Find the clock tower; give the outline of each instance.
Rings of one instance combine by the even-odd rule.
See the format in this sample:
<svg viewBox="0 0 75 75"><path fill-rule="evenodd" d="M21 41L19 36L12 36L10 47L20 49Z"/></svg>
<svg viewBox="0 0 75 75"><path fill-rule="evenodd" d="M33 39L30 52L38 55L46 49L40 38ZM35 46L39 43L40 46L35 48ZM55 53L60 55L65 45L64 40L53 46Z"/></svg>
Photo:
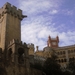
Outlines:
<svg viewBox="0 0 75 75"><path fill-rule="evenodd" d="M56 38L51 38L49 35L48 39L47 44L48 47L57 48L58 46L59 41L59 37L57 35Z"/></svg>

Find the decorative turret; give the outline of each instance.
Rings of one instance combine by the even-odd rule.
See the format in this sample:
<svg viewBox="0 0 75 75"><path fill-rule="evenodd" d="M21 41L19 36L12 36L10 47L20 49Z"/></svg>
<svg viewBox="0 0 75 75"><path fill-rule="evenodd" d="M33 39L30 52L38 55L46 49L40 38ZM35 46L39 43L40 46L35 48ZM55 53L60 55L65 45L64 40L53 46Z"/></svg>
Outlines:
<svg viewBox="0 0 75 75"><path fill-rule="evenodd" d="M57 35L56 38L59 44L59 37Z"/></svg>
<svg viewBox="0 0 75 75"><path fill-rule="evenodd" d="M50 36L48 37L47 46L50 47L54 48L58 47L59 39L58 35L56 38L51 38Z"/></svg>
<svg viewBox="0 0 75 75"><path fill-rule="evenodd" d="M29 49L29 55L34 55L34 44L30 43L27 45Z"/></svg>
<svg viewBox="0 0 75 75"><path fill-rule="evenodd" d="M47 45L49 48L51 43L49 42L51 42L51 38L50 35L49 35L47 43Z"/></svg>
<svg viewBox="0 0 75 75"><path fill-rule="evenodd" d="M36 46L36 51L38 51L38 46Z"/></svg>

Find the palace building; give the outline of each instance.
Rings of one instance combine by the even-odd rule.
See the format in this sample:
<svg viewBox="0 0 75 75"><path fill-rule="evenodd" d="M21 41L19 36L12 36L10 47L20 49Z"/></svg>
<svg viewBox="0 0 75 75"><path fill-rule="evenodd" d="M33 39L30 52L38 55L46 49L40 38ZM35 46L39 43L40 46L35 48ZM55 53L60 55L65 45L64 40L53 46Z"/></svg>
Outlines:
<svg viewBox="0 0 75 75"><path fill-rule="evenodd" d="M37 45L36 47L36 51L35 54L33 48L34 50L34 46L31 50L31 53L34 53L32 55L37 56L38 56L39 60L41 56L42 57L46 58L51 57L51 56L54 52L57 56L57 61L61 66L62 68L66 68L66 67L69 62L70 61L71 61L75 60L75 45L66 46L60 47L59 46L59 41L60 43L59 38L57 35L56 38L51 38L49 35L47 42L47 47L44 47L43 50L39 50ZM29 50L30 50L30 49L29 48ZM31 55L30 53L29 54Z"/></svg>
<svg viewBox="0 0 75 75"><path fill-rule="evenodd" d="M69 61L74 60L75 60L75 45L67 46L63 47L59 47L59 39L58 35L56 38L51 38L49 35L47 43L47 47L44 47L42 51L41 52L38 48L38 46L36 46L36 51L35 53L34 49L35 51L34 44L30 43L32 44L26 44L26 43L21 41L21 23L22 19L27 17L27 16L22 14L22 10L21 9L17 9L17 7L13 6L9 3L8 2L1 8L0 9L0 75L31 75L29 74L36 75L42 75L42 72L38 70L36 70L31 67L30 68L30 63L31 63L35 64L34 63L39 61L40 59L41 63L45 61L45 58L51 57L51 54L54 53L56 54L58 58L57 57L57 61L61 66L61 67L65 68L67 65ZM41 61L42 60L44 61Z"/></svg>

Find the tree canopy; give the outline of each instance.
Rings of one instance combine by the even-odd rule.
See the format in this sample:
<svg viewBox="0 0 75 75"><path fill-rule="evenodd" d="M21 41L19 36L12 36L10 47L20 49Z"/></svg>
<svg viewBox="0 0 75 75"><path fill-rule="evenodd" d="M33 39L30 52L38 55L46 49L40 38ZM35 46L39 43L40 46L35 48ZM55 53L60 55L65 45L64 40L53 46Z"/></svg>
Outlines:
<svg viewBox="0 0 75 75"><path fill-rule="evenodd" d="M46 74L47 75L61 75L62 71L61 72L60 66L56 61L56 57L54 56L50 57L52 58L47 58L45 62L44 61L43 70Z"/></svg>

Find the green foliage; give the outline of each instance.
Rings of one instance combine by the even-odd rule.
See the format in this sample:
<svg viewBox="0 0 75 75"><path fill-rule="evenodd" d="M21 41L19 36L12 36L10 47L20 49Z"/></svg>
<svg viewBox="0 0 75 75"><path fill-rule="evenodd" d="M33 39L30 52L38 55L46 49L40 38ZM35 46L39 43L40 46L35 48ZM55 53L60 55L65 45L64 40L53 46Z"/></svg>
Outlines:
<svg viewBox="0 0 75 75"><path fill-rule="evenodd" d="M35 69L42 70L42 65L39 63L35 63L34 66Z"/></svg>
<svg viewBox="0 0 75 75"><path fill-rule="evenodd" d="M67 71L65 71L61 73L63 74L61 75L72 75L71 72Z"/></svg>
<svg viewBox="0 0 75 75"><path fill-rule="evenodd" d="M53 54L52 56L51 54L51 58L47 58L44 63L43 65L39 62L35 62L35 63L30 65L31 67L42 71L43 74L41 75L75 75L75 63L74 62L70 62L68 66L68 68L72 70L74 72L72 73L68 70L66 70L63 72L60 67L61 67L56 60L57 58L57 56Z"/></svg>
<svg viewBox="0 0 75 75"><path fill-rule="evenodd" d="M61 71L60 66L56 61L54 57L50 58L47 58L47 59L44 64L43 66L43 70L46 74L47 75L61 75L62 72Z"/></svg>
<svg viewBox="0 0 75 75"><path fill-rule="evenodd" d="M35 64L30 64L30 67L40 70L42 70L42 65L39 63L33 63Z"/></svg>
<svg viewBox="0 0 75 75"><path fill-rule="evenodd" d="M72 75L75 75L75 60L73 61L69 61L69 63L67 67L68 70L71 71Z"/></svg>
<svg viewBox="0 0 75 75"><path fill-rule="evenodd" d="M68 65L68 69L72 70L70 71L75 71L75 62L70 62Z"/></svg>

